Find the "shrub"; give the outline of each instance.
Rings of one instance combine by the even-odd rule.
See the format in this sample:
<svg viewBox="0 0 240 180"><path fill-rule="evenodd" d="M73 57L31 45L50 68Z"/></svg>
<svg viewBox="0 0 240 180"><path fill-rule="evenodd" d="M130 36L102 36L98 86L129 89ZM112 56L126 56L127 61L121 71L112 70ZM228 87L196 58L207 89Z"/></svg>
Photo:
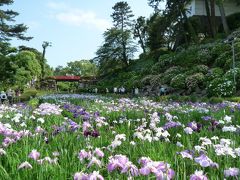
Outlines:
<svg viewBox="0 0 240 180"><path fill-rule="evenodd" d="M198 65L194 67L193 70L194 72L199 73L207 74L208 72L208 68L209 70L208 66L204 65Z"/></svg>
<svg viewBox="0 0 240 180"><path fill-rule="evenodd" d="M205 78L204 74L202 73L198 73L191 75L186 78L186 85L188 89L192 91L193 90L198 87L202 85Z"/></svg>
<svg viewBox="0 0 240 180"><path fill-rule="evenodd" d="M163 76L163 74L158 74L160 75L153 75L150 80L150 84L153 86L160 86L161 84L161 80Z"/></svg>
<svg viewBox="0 0 240 180"><path fill-rule="evenodd" d="M214 104L218 103L222 103L224 99L220 97L211 97L209 100L209 102Z"/></svg>
<svg viewBox="0 0 240 180"><path fill-rule="evenodd" d="M192 46L194 47L191 47L187 49L185 49L178 53L174 56L173 64L176 66L187 67L197 64L198 60L196 59L197 55L198 48L196 46Z"/></svg>
<svg viewBox="0 0 240 180"><path fill-rule="evenodd" d="M201 49L197 51L197 55L196 58L198 62L199 63L208 64L208 63L211 59L212 57L209 49L207 48L201 48Z"/></svg>
<svg viewBox="0 0 240 180"><path fill-rule="evenodd" d="M235 102L240 103L240 97L229 97L231 98L226 98L227 101Z"/></svg>
<svg viewBox="0 0 240 180"><path fill-rule="evenodd" d="M156 74L161 73L163 72L171 66L174 58L174 54L173 53L171 54L167 54L160 56L157 63L152 66L151 71L152 73Z"/></svg>
<svg viewBox="0 0 240 180"><path fill-rule="evenodd" d="M211 96L226 97L232 96L235 92L235 87L234 83L232 79L229 79L225 77L221 77L223 78L218 78L214 79L208 84L207 89L208 96L213 97Z"/></svg>
<svg viewBox="0 0 240 180"><path fill-rule="evenodd" d="M61 82L60 81L57 85L59 91L68 91L70 89L70 85L67 83Z"/></svg>
<svg viewBox="0 0 240 180"><path fill-rule="evenodd" d="M235 78L237 87L236 85L237 90L239 90L240 88L240 68L235 68L234 70L232 69L226 72L224 76L226 78L232 80L234 79L234 72L235 74Z"/></svg>
<svg viewBox="0 0 240 180"><path fill-rule="evenodd" d="M145 77L141 80L141 84L145 85L149 85L152 83L150 83L152 76L153 75L149 75Z"/></svg>
<svg viewBox="0 0 240 180"><path fill-rule="evenodd" d="M28 101L32 98L36 97L37 91L38 90L32 89L27 89L29 90L25 90L25 91L19 98L20 101L23 102Z"/></svg>
<svg viewBox="0 0 240 180"><path fill-rule="evenodd" d="M214 66L224 68L227 60L230 60L231 62L232 56L231 52L227 51L223 52L221 52L221 53L216 59L214 63Z"/></svg>
<svg viewBox="0 0 240 180"><path fill-rule="evenodd" d="M180 74L176 75L176 76L172 78L170 85L172 87L178 89L185 89L186 87L185 80L186 82L186 75L184 74Z"/></svg>
<svg viewBox="0 0 240 180"><path fill-rule="evenodd" d="M214 58L212 59L216 59L220 55L226 52L229 53L231 50L231 46L227 44L220 42L222 43L215 43L215 44L211 50L211 52L210 52L212 57Z"/></svg>
<svg viewBox="0 0 240 180"><path fill-rule="evenodd" d="M213 79L222 77L224 73L223 69L219 68L213 68L209 70L207 75L206 76L206 80L209 81L213 80Z"/></svg>
<svg viewBox="0 0 240 180"><path fill-rule="evenodd" d="M28 105L34 108L36 108L39 104L39 99L35 98L31 99L28 103Z"/></svg>
<svg viewBox="0 0 240 180"><path fill-rule="evenodd" d="M229 25L229 28L232 30L234 30L240 27L240 13L236 13L232 14L227 17L227 21Z"/></svg>
<svg viewBox="0 0 240 180"><path fill-rule="evenodd" d="M184 70L182 67L178 66L174 66L170 68L164 72L162 80L161 80L163 84L170 84L171 80L177 75L185 71Z"/></svg>

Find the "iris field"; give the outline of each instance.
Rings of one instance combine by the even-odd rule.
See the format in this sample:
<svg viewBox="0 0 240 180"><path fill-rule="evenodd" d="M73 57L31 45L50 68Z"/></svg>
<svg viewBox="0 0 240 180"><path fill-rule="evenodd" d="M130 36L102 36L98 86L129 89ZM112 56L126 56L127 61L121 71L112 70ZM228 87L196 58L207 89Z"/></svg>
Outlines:
<svg viewBox="0 0 240 180"><path fill-rule="evenodd" d="M240 179L240 103L227 102L216 104L202 103L154 102L146 98L129 99L125 98L114 98L90 95L51 95L32 100L27 104L18 104L11 107L0 105L0 137L1 141L0 152L0 180L21 179L52 179L56 180L67 179L84 180L121 179L155 179L162 180L169 179L190 180Z"/></svg>

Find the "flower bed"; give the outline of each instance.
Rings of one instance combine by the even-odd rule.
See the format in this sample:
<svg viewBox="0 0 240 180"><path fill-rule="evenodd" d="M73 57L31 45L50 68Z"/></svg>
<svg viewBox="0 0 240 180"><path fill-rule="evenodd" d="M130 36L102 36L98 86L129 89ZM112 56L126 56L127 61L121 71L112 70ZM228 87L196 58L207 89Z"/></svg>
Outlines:
<svg viewBox="0 0 240 180"><path fill-rule="evenodd" d="M49 98L42 98L42 103L35 109L21 104L12 107L0 106L0 128L1 140L0 155L1 161L0 176L9 179L74 179L78 180L85 179L188 179L194 180L199 179L238 179L240 174L239 170L240 166L240 143L239 139L240 127L240 104L229 102L215 104L187 102L183 103L171 102L158 103L147 99L115 99L103 98L96 96L72 98L77 96L63 95L64 101L56 101L56 105L47 103ZM56 95L55 100L62 99L60 95Z"/></svg>

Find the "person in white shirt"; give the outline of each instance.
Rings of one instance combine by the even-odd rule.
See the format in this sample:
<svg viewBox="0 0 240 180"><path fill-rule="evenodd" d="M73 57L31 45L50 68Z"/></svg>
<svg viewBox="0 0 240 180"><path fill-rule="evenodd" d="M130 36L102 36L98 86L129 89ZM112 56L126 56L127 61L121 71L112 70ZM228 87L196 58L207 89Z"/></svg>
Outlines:
<svg viewBox="0 0 240 180"><path fill-rule="evenodd" d="M106 89L106 93L109 93L109 91L107 87Z"/></svg>
<svg viewBox="0 0 240 180"><path fill-rule="evenodd" d="M134 89L134 94L137 95L139 94L139 89L137 88Z"/></svg>

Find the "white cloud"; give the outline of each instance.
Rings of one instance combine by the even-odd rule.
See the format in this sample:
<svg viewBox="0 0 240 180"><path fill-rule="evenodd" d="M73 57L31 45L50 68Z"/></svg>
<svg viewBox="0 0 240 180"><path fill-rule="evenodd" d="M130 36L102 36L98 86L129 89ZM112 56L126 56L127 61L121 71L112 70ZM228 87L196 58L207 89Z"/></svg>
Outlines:
<svg viewBox="0 0 240 180"><path fill-rule="evenodd" d="M55 16L56 19L61 22L76 26L80 26L84 25L93 26L101 30L105 30L111 26L110 21L109 23L106 19L98 18L94 12L88 11L83 11L79 9L74 9L76 10L73 10L65 12L57 13Z"/></svg>
<svg viewBox="0 0 240 180"><path fill-rule="evenodd" d="M53 2L48 2L47 6L52 10L55 10L55 12L51 12L51 17L52 17L58 21L69 25L76 26L84 26L93 27L98 29L102 31L107 29L111 27L111 22L103 18L97 17L97 15L95 12L91 11L87 11L77 8L72 8L66 4L65 3L57 2L59 3Z"/></svg>
<svg viewBox="0 0 240 180"><path fill-rule="evenodd" d="M55 2L51 1L47 3L47 7L51 9L59 10L63 9L67 9L69 7L63 2Z"/></svg>

